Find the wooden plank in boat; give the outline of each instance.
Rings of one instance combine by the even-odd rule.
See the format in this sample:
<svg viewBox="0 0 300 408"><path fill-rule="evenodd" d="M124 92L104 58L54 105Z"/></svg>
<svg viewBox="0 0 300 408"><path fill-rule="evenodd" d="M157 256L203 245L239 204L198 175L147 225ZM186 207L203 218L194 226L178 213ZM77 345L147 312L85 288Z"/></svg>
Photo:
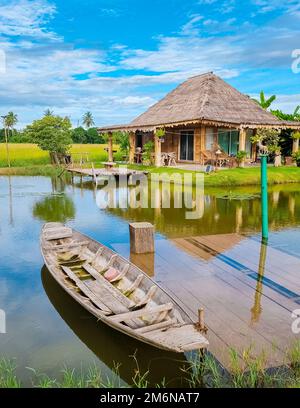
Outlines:
<svg viewBox="0 0 300 408"><path fill-rule="evenodd" d="M101 302L103 302L113 313L118 314L122 314L128 312L128 308L121 302L113 296L112 296L111 292L106 289L108 288L96 281L90 281L92 280L88 281L85 281L85 285L98 297L101 298Z"/></svg>
<svg viewBox="0 0 300 408"><path fill-rule="evenodd" d="M72 237L72 235L73 233L71 228L66 227L62 227L60 228L55 228L47 230L44 234L44 238L48 241L51 240L67 238Z"/></svg>
<svg viewBox="0 0 300 408"><path fill-rule="evenodd" d="M100 285L104 286L111 295L113 297L129 309L134 306L135 306L135 303L129 299L124 295L110 283L95 269L90 265L90 264L86 263L82 265L84 269L93 276Z"/></svg>
<svg viewBox="0 0 300 408"><path fill-rule="evenodd" d="M65 266L62 266L63 271L67 274L70 279L74 281L76 285L97 307L101 309L101 311L105 314L110 314L112 311L106 304L99 300L91 290L75 275L71 269Z"/></svg>
<svg viewBox="0 0 300 408"><path fill-rule="evenodd" d="M170 347L177 347L181 351L189 351L203 348L207 348L208 342L204 336L200 332L195 329L194 325L187 324L179 327L171 327L163 331L160 329L146 333L146 337L151 339L155 341L159 342Z"/></svg>
<svg viewBox="0 0 300 408"><path fill-rule="evenodd" d="M140 333L144 333L152 331L159 329L165 329L167 328L175 325L179 323L178 322L177 319L173 318L167 320L165 320L161 322L148 325L141 328L136 329L135 332Z"/></svg>
<svg viewBox="0 0 300 408"><path fill-rule="evenodd" d="M78 242L73 242L64 244L54 245L45 245L44 248L46 250L53 250L55 251L68 248L67 249L76 247L85 246L89 245L89 241L76 241Z"/></svg>
<svg viewBox="0 0 300 408"><path fill-rule="evenodd" d="M172 310L173 306L173 304L172 303L169 303L161 305L158 306L145 309L145 308L139 310L121 314L114 316L109 317L110 320L116 322L121 322L129 319L142 317L152 315L166 311Z"/></svg>

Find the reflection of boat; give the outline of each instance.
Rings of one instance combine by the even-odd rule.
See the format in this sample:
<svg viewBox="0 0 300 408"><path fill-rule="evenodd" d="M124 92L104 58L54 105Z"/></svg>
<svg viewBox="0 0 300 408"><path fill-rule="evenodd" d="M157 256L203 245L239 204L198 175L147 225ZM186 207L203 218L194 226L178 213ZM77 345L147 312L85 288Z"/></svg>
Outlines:
<svg viewBox="0 0 300 408"><path fill-rule="evenodd" d="M162 349L177 352L184 352L207 347L208 343L197 327L179 305L161 288L150 278L136 266L110 249L70 228L65 227L60 223L46 223L43 228L41 238L41 247L46 265L53 276L62 287L77 301L100 320L112 327L136 339Z"/></svg>
<svg viewBox="0 0 300 408"><path fill-rule="evenodd" d="M128 336L125 340L123 334L117 332L98 321L69 296L66 293L58 284L51 275L46 267L43 267L41 273L42 282L46 293L53 306L66 323L85 345L106 365L112 370L118 365L118 374L126 383L131 384L134 373L137 366L132 356L135 355L137 360L140 373L143 374L149 370L147 379L150 383L149 385L154 385L165 381L165 385L174 387L187 385L187 381L184 377L184 369L188 368L188 363L183 354L178 360L178 354L159 350L145 344L141 344Z"/></svg>

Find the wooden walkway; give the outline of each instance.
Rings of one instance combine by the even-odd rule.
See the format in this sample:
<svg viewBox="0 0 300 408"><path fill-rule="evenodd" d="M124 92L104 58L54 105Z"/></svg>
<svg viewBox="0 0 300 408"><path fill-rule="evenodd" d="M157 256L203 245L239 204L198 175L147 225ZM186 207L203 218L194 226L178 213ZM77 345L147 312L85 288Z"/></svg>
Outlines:
<svg viewBox="0 0 300 408"><path fill-rule="evenodd" d="M139 170L133 170L125 168L114 168L107 170L109 169L101 168L90 168L72 167L68 167L64 170L74 175L78 175L82 177L92 177L96 184L97 182L97 178L100 177L115 177L119 178L121 176L125 176L129 177L135 175L147 174L147 172L137 171Z"/></svg>
<svg viewBox="0 0 300 408"><path fill-rule="evenodd" d="M250 347L254 356L265 352L267 357L267 366L278 366L286 362L286 349L300 336L293 334L291 327L293 320L291 314L293 310L300 308L300 258L292 256L271 247L261 248L261 244L255 240L236 234L180 238L172 240L157 240L153 273L154 277L181 305L196 322L198 307L204 307L210 350L225 367L230 367L229 346L241 352ZM129 245L115 243L114 249L129 258ZM143 257L135 255L133 261L142 266L144 262Z"/></svg>

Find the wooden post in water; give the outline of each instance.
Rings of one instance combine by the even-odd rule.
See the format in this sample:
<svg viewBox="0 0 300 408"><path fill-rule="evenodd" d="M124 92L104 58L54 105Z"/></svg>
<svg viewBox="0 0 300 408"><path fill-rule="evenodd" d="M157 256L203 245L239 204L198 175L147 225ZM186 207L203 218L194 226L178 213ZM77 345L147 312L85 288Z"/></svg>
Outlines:
<svg viewBox="0 0 300 408"><path fill-rule="evenodd" d="M136 222L129 224L130 240L130 252L138 254L145 253L154 253L154 227L151 223L145 222Z"/></svg>

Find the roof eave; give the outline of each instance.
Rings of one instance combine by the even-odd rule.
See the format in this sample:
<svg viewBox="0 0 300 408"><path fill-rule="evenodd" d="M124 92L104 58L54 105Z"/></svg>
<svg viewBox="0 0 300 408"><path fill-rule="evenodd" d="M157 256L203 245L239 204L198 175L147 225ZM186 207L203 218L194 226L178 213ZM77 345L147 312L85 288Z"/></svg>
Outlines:
<svg viewBox="0 0 300 408"><path fill-rule="evenodd" d="M244 122L244 123L229 121L223 121L211 119L199 118L201 119L195 119L183 121L179 121L168 123L144 124L130 124L120 125L101 127L97 129L99 133L113 132L118 131L124 131L128 132L143 131L149 132L161 127L168 128L191 125L199 125L218 126L241 129L243 128L256 129L261 128L284 129L289 129L300 130L300 122L296 122L280 121L258 123L253 122L251 123Z"/></svg>

